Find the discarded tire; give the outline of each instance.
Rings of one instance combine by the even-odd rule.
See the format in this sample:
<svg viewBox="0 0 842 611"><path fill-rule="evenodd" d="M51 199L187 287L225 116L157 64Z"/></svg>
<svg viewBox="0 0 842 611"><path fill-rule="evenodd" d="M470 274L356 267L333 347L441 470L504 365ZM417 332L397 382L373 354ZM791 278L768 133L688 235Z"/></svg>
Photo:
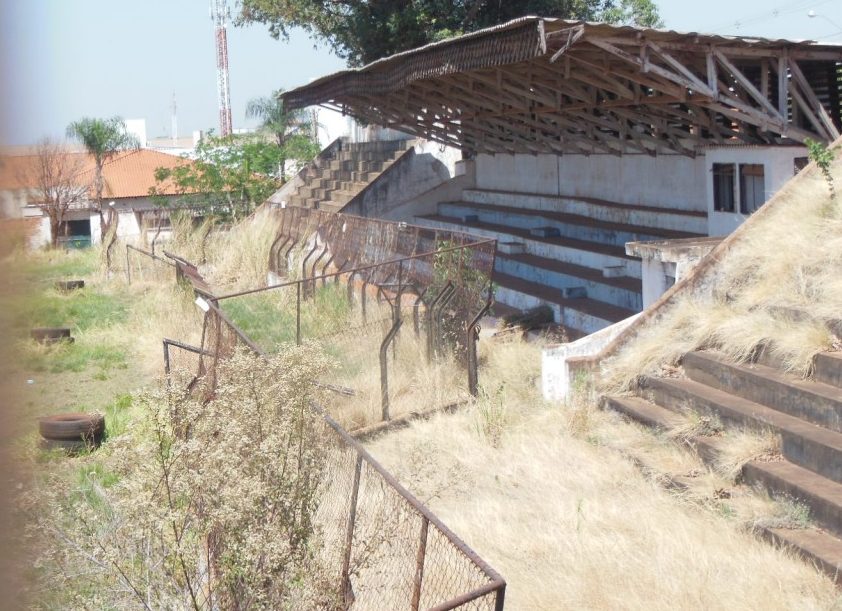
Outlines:
<svg viewBox="0 0 842 611"><path fill-rule="evenodd" d="M98 443L79 440L62 440L46 439L42 438L40 441L40 448L44 450L61 450L69 454L76 454L88 451L96 447Z"/></svg>
<svg viewBox="0 0 842 611"><path fill-rule="evenodd" d="M43 344L51 344L61 342L66 342L71 343L75 340L70 335L70 328L33 328L30 333L31 337L36 341Z"/></svg>
<svg viewBox="0 0 842 611"><path fill-rule="evenodd" d="M60 414L46 417L39 419L39 431L44 440L55 441L64 441L98 445L105 432L105 420L102 414L70 413L68 414Z"/></svg>
<svg viewBox="0 0 842 611"><path fill-rule="evenodd" d="M69 281L56 281L55 286L57 290L66 292L78 289L84 288L85 284L85 280L71 280Z"/></svg>

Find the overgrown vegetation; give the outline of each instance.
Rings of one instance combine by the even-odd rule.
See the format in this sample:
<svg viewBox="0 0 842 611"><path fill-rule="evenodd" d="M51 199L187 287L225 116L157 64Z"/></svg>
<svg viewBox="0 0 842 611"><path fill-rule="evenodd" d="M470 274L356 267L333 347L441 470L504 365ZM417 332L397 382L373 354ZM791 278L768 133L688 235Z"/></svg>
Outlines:
<svg viewBox="0 0 842 611"><path fill-rule="evenodd" d="M335 590L319 561L319 535L314 519L323 480L328 440L324 420L309 408L315 390L310 381L324 370L326 362L313 347L301 347L265 361L242 351L220 366L218 391L210 402L202 402L178 392L149 391L138 397L141 407L130 431L109 442L108 452L87 470L82 466L74 489L49 481L30 499L39 506L48 503L48 512L40 511L36 529L51 535L53 542L40 561L59 597L56 603L111 608L137 607L210 609L223 608L256 609L330 607Z"/></svg>
<svg viewBox="0 0 842 611"><path fill-rule="evenodd" d="M759 211L761 215L731 246L699 289L679 294L658 316L655 324L647 324L628 345L605 365L606 387L613 390L628 388L639 374L657 374L663 364L675 365L682 355L696 349L715 348L735 361L749 361L762 349L768 357L795 374L809 375L816 352L831 349L837 340L826 323L839 319L839 305L842 301L842 204L828 192L824 170L804 170L797 179L799 187L779 193L773 208ZM842 161L825 156L828 174L835 181L842 172Z"/></svg>

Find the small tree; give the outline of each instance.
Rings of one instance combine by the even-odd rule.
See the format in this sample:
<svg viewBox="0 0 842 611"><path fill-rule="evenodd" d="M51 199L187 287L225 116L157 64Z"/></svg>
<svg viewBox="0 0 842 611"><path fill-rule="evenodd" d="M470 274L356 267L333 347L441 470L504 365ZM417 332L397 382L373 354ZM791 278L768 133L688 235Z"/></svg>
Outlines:
<svg viewBox="0 0 842 611"><path fill-rule="evenodd" d="M37 144L35 158L32 164L23 171L24 175L20 177L21 183L29 186L34 190L35 204L49 220L50 226L51 247L57 248L60 229L67 212L71 207L84 201L86 196L87 186L81 183L79 175L82 169L82 160L76 155L68 154L62 144L49 138L44 138Z"/></svg>
<svg viewBox="0 0 842 611"><path fill-rule="evenodd" d="M106 269L110 269L112 247L116 241L116 234L118 215L111 207L106 215L103 210L103 165L122 151L140 147L137 139L126 131L126 125L120 117L113 117L108 119L90 118L85 117L68 125L66 135L81 142L87 151L94 158L95 168L93 184L95 208L100 218L100 227L106 262Z"/></svg>
<svg viewBox="0 0 842 611"><path fill-rule="evenodd" d="M49 533L52 543L44 547L40 563L51 585L60 584L55 608L168 609L335 609L337 589L334 567L325 566L321 551L324 541L316 514L327 483L332 437L325 420L309 406L317 391L311 380L322 375L329 363L313 346L303 346L265 360L243 350L219 362L217 391L209 401L192 398L176 387L140 396L142 409L126 436L111 441L97 456L110 481L106 484L92 467L79 490L69 490L58 475L30 498L35 507L49 507L49 512L39 514L38 533Z"/></svg>
<svg viewBox="0 0 842 611"><path fill-rule="evenodd" d="M306 155L308 160L315 156L319 152L318 145L310 135L314 126L310 123L305 110L288 111L279 97L283 90L277 90L268 97L255 98L249 101L246 108L247 117L261 119L260 130L272 136L280 152L278 163L278 177L282 185L285 181L284 175L287 159L300 159L302 155Z"/></svg>
<svg viewBox="0 0 842 611"><path fill-rule="evenodd" d="M180 194L179 203L201 206L207 215L237 221L251 212L256 206L261 204L282 185L276 173L282 154L281 150L274 144L252 136L233 135L224 137L209 136L201 141L196 149L196 159L186 159L174 168L157 168L155 174L156 186L150 193L155 196L163 191L163 186L166 182Z"/></svg>

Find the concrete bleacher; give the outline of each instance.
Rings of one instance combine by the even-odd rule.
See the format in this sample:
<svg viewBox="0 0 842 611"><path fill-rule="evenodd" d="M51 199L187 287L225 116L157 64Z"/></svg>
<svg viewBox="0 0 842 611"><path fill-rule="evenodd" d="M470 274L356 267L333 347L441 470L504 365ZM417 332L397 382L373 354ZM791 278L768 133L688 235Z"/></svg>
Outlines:
<svg viewBox="0 0 842 611"><path fill-rule="evenodd" d="M459 201L439 202L435 214L416 216L419 224L447 230L465 231L498 240L498 252L494 275L497 301L510 307L524 309L546 304L553 308L558 322L580 333L592 333L642 310L641 260L626 255L625 242L688 238L706 235L707 213L641 205L629 205L583 197L540 195L478 189L465 189Z"/></svg>

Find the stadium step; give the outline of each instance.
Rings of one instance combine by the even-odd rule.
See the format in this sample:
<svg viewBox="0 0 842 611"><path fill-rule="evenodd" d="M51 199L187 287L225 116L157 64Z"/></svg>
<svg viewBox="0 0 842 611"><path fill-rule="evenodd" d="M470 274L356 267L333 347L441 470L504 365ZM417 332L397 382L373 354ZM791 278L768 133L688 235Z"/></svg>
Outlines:
<svg viewBox="0 0 842 611"><path fill-rule="evenodd" d="M694 233L604 221L581 215L509 206L493 205L460 201L458 202L443 202L438 205L438 214L442 216L461 218L471 218L477 221L493 224L506 225L527 230L539 228L551 228L557 230L559 236L586 240L592 242L622 246L627 242L701 237Z"/></svg>
<svg viewBox="0 0 842 611"><path fill-rule="evenodd" d="M300 175L305 182L288 199L289 205L311 208L339 211L370 184L376 180L414 146L412 140L354 143L342 142L340 149L329 158L321 158L311 163Z"/></svg>
<svg viewBox="0 0 842 611"><path fill-rule="evenodd" d="M513 207L585 216L594 220L701 234L707 234L707 213L703 211L683 210L678 206L671 208L620 203L573 195L543 195L480 189L465 189L462 194L462 201L494 206Z"/></svg>
<svg viewBox="0 0 842 611"><path fill-rule="evenodd" d="M689 429L688 414L693 413L715 418L722 426L776 434L780 439L781 458L774 460L751 460L743 466L739 480L748 485L764 487L772 495L795 500L809 507L809 519L817 528L763 528L765 535L776 542L790 546L839 582L842 570L842 433L838 429L837 409L842 399L842 353L823 353L815 356L814 380L803 380L767 365L730 363L723 354L710 351L687 353L682 360L685 377L642 377L635 396L603 396L601 406L616 411L631 419L656 430ZM696 435L688 440L703 460L715 463L726 449L729 437Z"/></svg>

